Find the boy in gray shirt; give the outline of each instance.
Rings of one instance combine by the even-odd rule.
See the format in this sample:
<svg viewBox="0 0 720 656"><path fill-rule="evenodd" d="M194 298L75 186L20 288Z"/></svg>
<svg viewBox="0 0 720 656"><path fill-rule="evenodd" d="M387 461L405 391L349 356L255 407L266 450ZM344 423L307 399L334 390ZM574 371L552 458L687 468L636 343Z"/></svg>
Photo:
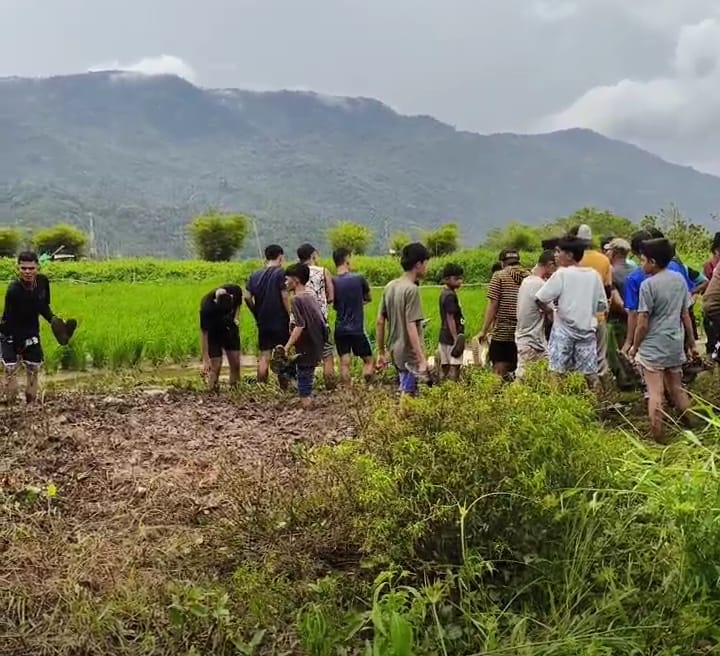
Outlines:
<svg viewBox="0 0 720 656"><path fill-rule="evenodd" d="M690 408L690 400L682 385L682 367L688 354L691 358L698 357L688 309L688 298L686 282L681 275L666 268L674 256L674 246L666 239L652 239L642 243L640 251L642 268L650 277L643 281L640 287L637 323L630 354L641 368L649 393L648 408L652 434L656 440L661 441L663 436L662 424L663 404L666 393L678 410L683 413Z"/></svg>

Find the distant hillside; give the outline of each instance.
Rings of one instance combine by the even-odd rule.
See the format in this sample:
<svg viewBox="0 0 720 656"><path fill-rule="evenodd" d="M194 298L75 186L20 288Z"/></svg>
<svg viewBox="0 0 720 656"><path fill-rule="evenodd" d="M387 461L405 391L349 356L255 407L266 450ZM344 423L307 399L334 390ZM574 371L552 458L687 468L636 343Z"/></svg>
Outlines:
<svg viewBox="0 0 720 656"><path fill-rule="evenodd" d="M468 241L478 241L487 230L510 219L538 221L563 215L588 204L636 217L674 203L698 222L720 209L720 178L671 164L637 148L582 129L535 136L504 134L485 136L459 131L432 118L401 116L376 100L327 97L310 93L200 89L177 77L105 72L42 79L0 78L0 222L40 225L67 219L86 228L92 214L99 247L112 253L186 255L184 226L193 214L210 206L256 215L261 242L276 240L290 244L307 239L321 241L327 224L338 217L371 223L380 232L458 220Z"/></svg>

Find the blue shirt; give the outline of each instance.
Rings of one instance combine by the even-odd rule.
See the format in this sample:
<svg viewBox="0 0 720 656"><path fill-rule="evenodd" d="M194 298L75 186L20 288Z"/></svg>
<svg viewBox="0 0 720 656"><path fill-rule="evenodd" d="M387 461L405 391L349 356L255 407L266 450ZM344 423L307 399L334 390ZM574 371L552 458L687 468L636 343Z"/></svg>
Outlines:
<svg viewBox="0 0 720 656"><path fill-rule="evenodd" d="M247 284L247 290L254 300L254 314L259 331L276 332L288 331L289 317L283 299L283 292L285 288L285 273L281 266L269 266L252 274Z"/></svg>
<svg viewBox="0 0 720 656"><path fill-rule="evenodd" d="M370 288L365 278L357 274L348 272L334 277L334 305L337 315L335 333L339 335L364 335L364 303L370 296Z"/></svg>
<svg viewBox="0 0 720 656"><path fill-rule="evenodd" d="M640 284L650 276L643 271L642 267L638 267L631 272L627 277L625 282L624 299L624 306L627 311L638 311L639 303ZM669 264L667 269L681 275L685 281L688 292L691 292L695 286L690 279L686 268L673 259Z"/></svg>

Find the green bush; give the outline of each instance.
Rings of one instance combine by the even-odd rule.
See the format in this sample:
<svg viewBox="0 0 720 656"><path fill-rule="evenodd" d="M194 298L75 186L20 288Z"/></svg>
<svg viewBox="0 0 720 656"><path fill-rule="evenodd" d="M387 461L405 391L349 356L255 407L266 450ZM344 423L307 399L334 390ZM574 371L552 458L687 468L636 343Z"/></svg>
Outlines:
<svg viewBox="0 0 720 656"><path fill-rule="evenodd" d="M32 243L39 253L43 253L52 254L62 248L62 253L67 254L71 254L79 258L83 255L88 241L87 235L82 231L74 226L66 224L59 224L36 232L32 238Z"/></svg>
<svg viewBox="0 0 720 656"><path fill-rule="evenodd" d="M196 254L201 259L212 262L230 261L242 246L249 230L249 220L246 216L239 214L223 214L215 212L211 212L206 214L195 217L190 225L189 230Z"/></svg>
<svg viewBox="0 0 720 656"><path fill-rule="evenodd" d="M412 239L408 233L402 232L397 232L392 235L390 239L389 248L395 254L399 255L402 250L407 244L411 243Z"/></svg>
<svg viewBox="0 0 720 656"><path fill-rule="evenodd" d="M22 238L20 231L14 228L4 227L0 229L0 258L5 257L13 258L18 253Z"/></svg>
<svg viewBox="0 0 720 656"><path fill-rule="evenodd" d="M503 228L496 228L490 231L486 240L485 246L499 252L503 249L508 248L516 249L521 252L536 251L541 248L541 229L536 227L524 225L516 222L512 222Z"/></svg>
<svg viewBox="0 0 720 656"><path fill-rule="evenodd" d="M327 238L333 250L340 248L346 248L356 255L362 255L366 253L372 244L373 236L373 232L369 227L359 224L344 221L337 223L328 229L327 234Z"/></svg>
<svg viewBox="0 0 720 656"><path fill-rule="evenodd" d="M459 226L455 223L446 223L436 230L423 233L423 241L434 257L452 254L459 249Z"/></svg>

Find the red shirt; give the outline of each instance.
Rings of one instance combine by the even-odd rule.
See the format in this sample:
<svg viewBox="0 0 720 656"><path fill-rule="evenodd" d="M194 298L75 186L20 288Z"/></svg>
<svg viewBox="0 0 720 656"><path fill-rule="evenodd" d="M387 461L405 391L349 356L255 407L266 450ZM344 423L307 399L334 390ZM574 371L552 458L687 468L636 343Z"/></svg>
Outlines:
<svg viewBox="0 0 720 656"><path fill-rule="evenodd" d="M719 262L718 258L713 257L705 263L703 271L704 274L709 281L712 277L713 273Z"/></svg>

